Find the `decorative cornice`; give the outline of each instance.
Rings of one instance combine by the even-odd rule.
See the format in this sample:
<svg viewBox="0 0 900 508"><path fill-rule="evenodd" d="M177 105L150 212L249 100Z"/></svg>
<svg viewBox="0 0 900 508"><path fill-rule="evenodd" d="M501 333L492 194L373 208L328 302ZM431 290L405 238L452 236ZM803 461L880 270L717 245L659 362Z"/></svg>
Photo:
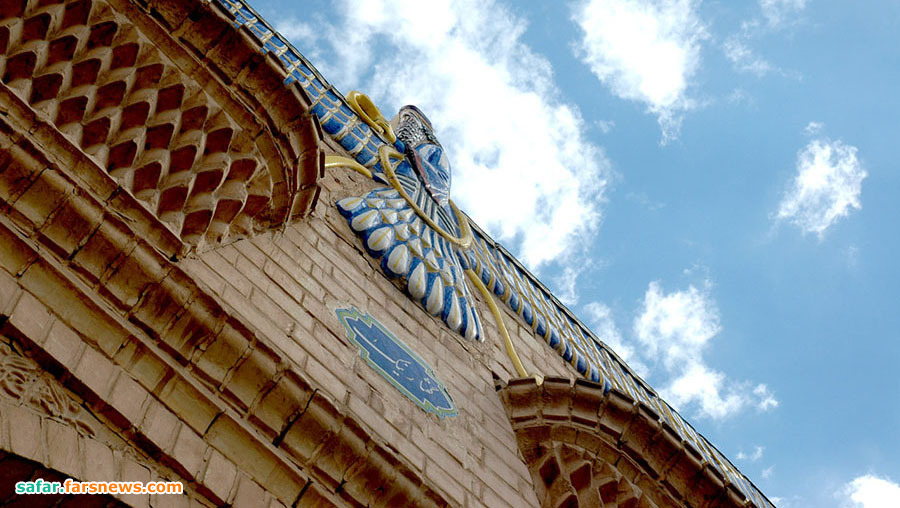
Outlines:
<svg viewBox="0 0 900 508"><path fill-rule="evenodd" d="M591 506L598 487L604 506L632 506L639 500L646 506L730 507L769 507L773 505L764 497L752 498L744 494L748 487L732 483L712 464L704 460L699 452L649 406L616 389L605 389L603 385L580 379L549 377L539 386L533 378L515 379L498 389L517 437L520 450L532 473L538 496L545 506L555 506L569 498L577 499L581 506ZM604 494L603 486L614 480L618 486ZM742 476L743 480L755 491L749 481Z"/></svg>

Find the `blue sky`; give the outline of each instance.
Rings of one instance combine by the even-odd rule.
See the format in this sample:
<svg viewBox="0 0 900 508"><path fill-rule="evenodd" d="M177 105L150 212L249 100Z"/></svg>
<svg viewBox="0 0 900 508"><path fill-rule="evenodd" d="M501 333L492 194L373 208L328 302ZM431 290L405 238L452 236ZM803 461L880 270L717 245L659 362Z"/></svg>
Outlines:
<svg viewBox="0 0 900 508"><path fill-rule="evenodd" d="M251 3L344 93L356 89L368 93L389 117L408 102L428 113L454 165L453 199L545 281L587 323L728 456L780 507L900 506L900 334L899 253L900 173L897 169L900 66L900 3L893 1L757 0L748 2L683 0L591 0L515 3L500 0L447 2L255 0Z"/></svg>

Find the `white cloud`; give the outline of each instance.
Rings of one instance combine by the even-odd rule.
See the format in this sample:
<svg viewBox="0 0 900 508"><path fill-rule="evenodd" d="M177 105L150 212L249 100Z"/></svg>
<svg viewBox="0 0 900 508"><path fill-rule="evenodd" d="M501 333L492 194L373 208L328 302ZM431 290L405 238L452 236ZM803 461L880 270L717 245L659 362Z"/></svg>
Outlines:
<svg viewBox="0 0 900 508"><path fill-rule="evenodd" d="M779 401L774 396L768 388L766 384L759 384L754 388L753 393L758 397L757 408L762 411L766 411L778 407Z"/></svg>
<svg viewBox="0 0 900 508"><path fill-rule="evenodd" d="M844 506L858 508L897 508L900 504L900 484L886 478L881 478L870 473L859 477L846 484L842 490L838 493L838 497L842 499Z"/></svg>
<svg viewBox="0 0 900 508"><path fill-rule="evenodd" d="M562 303L568 306L572 306L578 303L579 297L576 287L578 277L583 268L571 266L566 266L561 274L554 279L556 290L554 294Z"/></svg>
<svg viewBox="0 0 900 508"><path fill-rule="evenodd" d="M848 215L854 209L862 209L860 197L862 181L868 176L858 159L856 147L843 144L840 140L834 141L818 139L812 141L798 154L797 167L797 175L781 202L776 216L777 220L787 220L799 227L806 233L815 233L821 238L827 229L839 219Z"/></svg>
<svg viewBox="0 0 900 508"><path fill-rule="evenodd" d="M764 447L760 446L755 446L754 451L748 454L740 450L736 456L736 460L756 462L762 458L764 451Z"/></svg>
<svg viewBox="0 0 900 508"><path fill-rule="evenodd" d="M314 40L316 31L310 24L293 17L282 19L276 19L275 29L283 36L288 39L294 41L307 41Z"/></svg>
<svg viewBox="0 0 900 508"><path fill-rule="evenodd" d="M370 94L388 117L404 104L417 104L432 121L454 167L452 196L482 227L520 253L521 260L533 269L587 247L599 223L610 166L603 150L586 139L587 125L576 106L564 102L559 96L549 61L536 54L521 39L526 24L501 4L474 0L426 2L411 0L371 0L352 5L344 1L335 11L339 13L320 29L319 46L340 40L332 49L337 55L336 62L322 70L346 91L354 87Z"/></svg>
<svg viewBox="0 0 900 508"><path fill-rule="evenodd" d="M678 136L682 114L696 105L688 95L691 80L699 69L701 41L709 37L697 14L698 0L587 0L576 7L572 18L582 29L583 35L577 49L582 60L602 82L618 97L643 103L657 118L662 130L664 143Z"/></svg>
<svg viewBox="0 0 900 508"><path fill-rule="evenodd" d="M764 479L769 479L772 475L774 471L774 466L770 466L762 470L761 474L761 478Z"/></svg>
<svg viewBox="0 0 900 508"><path fill-rule="evenodd" d="M726 39L723 45L723 49L727 58L730 60L737 71L751 73L759 77L764 76L774 69L772 65L766 60L758 55L751 49L747 46L742 37L737 36L733 36Z"/></svg>
<svg viewBox="0 0 900 508"><path fill-rule="evenodd" d="M668 380L660 391L664 398L677 407L689 405L696 408L700 416L719 419L731 416L748 407L754 406L763 411L777 406L777 401L764 385L757 385L754 389L749 382L736 382L728 379L724 373L714 370L706 364L703 354L709 343L721 330L719 312L709 293L711 284L708 280L700 290L691 284L687 290L665 293L658 282L651 282L645 295L641 314L634 320L634 333L642 347L642 352L648 359L663 365Z"/></svg>
<svg viewBox="0 0 900 508"><path fill-rule="evenodd" d="M808 135L812 136L817 135L824 129L824 123L820 122L810 121L804 129L804 132Z"/></svg>
<svg viewBox="0 0 900 508"><path fill-rule="evenodd" d="M638 357L632 344L625 341L616 325L610 307L600 302L590 302L582 307L584 313L591 329L600 340L607 345L639 375L644 376L647 372L647 367Z"/></svg>
<svg viewBox="0 0 900 508"><path fill-rule="evenodd" d="M782 25L787 21L788 17L800 13L806 6L807 0L760 0L759 4L763 14L770 26L775 27Z"/></svg>

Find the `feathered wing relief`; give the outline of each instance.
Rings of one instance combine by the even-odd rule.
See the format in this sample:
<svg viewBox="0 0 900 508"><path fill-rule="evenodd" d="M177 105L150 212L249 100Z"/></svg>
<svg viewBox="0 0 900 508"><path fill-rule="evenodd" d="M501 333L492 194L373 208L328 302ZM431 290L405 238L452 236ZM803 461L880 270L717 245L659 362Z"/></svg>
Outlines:
<svg viewBox="0 0 900 508"><path fill-rule="evenodd" d="M383 187L374 190L361 197L348 197L337 202L338 209L348 221L352 230L359 235L367 252L380 262L381 270L390 277L401 280L408 294L432 315L439 316L449 328L470 340L484 340L479 317L464 279L463 257L458 250L421 219L395 188Z"/></svg>
<svg viewBox="0 0 900 508"><path fill-rule="evenodd" d="M468 267L468 257L465 251L470 243L461 240L469 230L466 218L454 209L449 199L451 172L448 160L433 133L428 119L414 105L400 109L396 147L404 152L395 151L396 164L387 156L382 157L379 165L391 187L380 187L360 197L349 197L338 201L336 205L355 233L359 235L367 252L378 261L383 272L391 278L399 279L410 296L432 315L439 316L450 329L470 340L483 340L480 320L465 279L465 271Z"/></svg>

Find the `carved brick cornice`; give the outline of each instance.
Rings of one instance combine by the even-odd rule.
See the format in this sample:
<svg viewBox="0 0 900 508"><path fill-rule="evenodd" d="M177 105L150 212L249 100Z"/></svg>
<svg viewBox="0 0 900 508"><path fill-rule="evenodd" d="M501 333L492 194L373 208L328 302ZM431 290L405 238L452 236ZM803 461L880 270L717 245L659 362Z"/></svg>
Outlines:
<svg viewBox="0 0 900 508"><path fill-rule="evenodd" d="M283 73L271 59L260 55L253 39L230 26L225 16L203 1L158 1L135 3L125 0L67 0L63 1L11 0L0 9L0 90L4 91L3 110L30 109L35 123L52 125L59 135L46 137L46 151L83 152L91 164L79 169L105 175L133 197L189 248L204 248L279 226L308 213L318 193L316 182L322 166L319 148L321 133L308 112L309 102L300 88L283 86Z"/></svg>
<svg viewBox="0 0 900 508"><path fill-rule="evenodd" d="M533 378L512 380L499 391L517 438L519 448L531 472L538 498L545 507L571 506L690 507L747 507L756 505L733 485L725 483L720 473L703 461L701 455L686 442L649 407L614 389L604 390L604 385L583 380L550 377L539 386Z"/></svg>
<svg viewBox="0 0 900 508"><path fill-rule="evenodd" d="M8 117L0 117L0 266L66 325L87 335L93 346L176 413L183 414L193 431L231 460L246 465L247 474L290 505L300 495L320 494L324 500L341 500L351 504L384 503L391 505L445 506L449 503L385 443L379 442L343 408L311 386L293 360L212 297L170 259L178 253L178 241L158 228L142 206L123 206L133 197L84 169L84 154L43 150L56 131L37 124L32 132L17 127L28 118L12 108ZM79 396L101 407L107 406L102 391L78 392ZM143 433L140 423L116 412L108 418ZM136 445L153 444L146 452L155 457L169 448L142 437ZM76 384L72 391L92 389L71 372L64 377Z"/></svg>
<svg viewBox="0 0 900 508"><path fill-rule="evenodd" d="M60 420L85 435L91 436L95 435L94 422L86 418L83 408L62 389L58 382L35 362L13 350L8 344L4 343L0 336L0 397L25 406L47 416Z"/></svg>

